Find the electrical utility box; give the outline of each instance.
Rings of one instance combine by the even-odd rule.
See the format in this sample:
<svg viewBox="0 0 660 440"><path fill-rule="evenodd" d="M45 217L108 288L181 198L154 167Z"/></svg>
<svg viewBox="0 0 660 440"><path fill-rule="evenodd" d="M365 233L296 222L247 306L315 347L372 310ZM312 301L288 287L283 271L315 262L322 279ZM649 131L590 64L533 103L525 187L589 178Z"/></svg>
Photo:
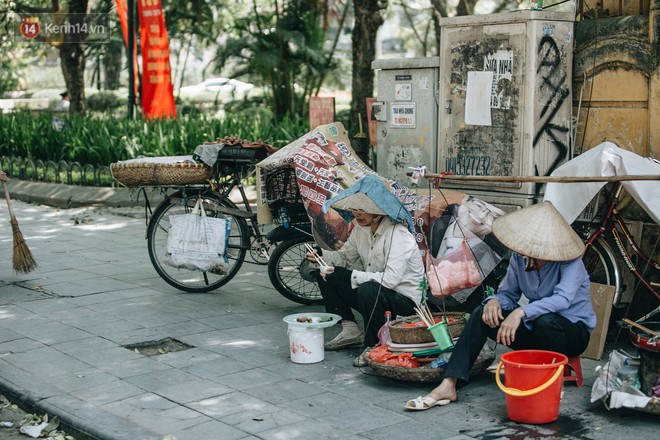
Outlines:
<svg viewBox="0 0 660 440"><path fill-rule="evenodd" d="M410 167L424 165L431 170L437 161L437 128L438 118L437 103L438 81L438 57L428 58L386 59L372 61L372 67L377 73L377 101L372 105L371 118L377 120L377 164L376 169L379 174L407 185L410 179L406 175Z"/></svg>
<svg viewBox="0 0 660 440"><path fill-rule="evenodd" d="M539 11L519 11L511 13L457 17L441 19L441 46L439 72L438 138L436 172L452 172L458 175L490 176L547 176L557 167L571 158L572 65L574 14ZM443 181L443 187L456 188L496 203L498 199L510 201L510 210L526 206L542 199L544 185L529 183L457 182Z"/></svg>

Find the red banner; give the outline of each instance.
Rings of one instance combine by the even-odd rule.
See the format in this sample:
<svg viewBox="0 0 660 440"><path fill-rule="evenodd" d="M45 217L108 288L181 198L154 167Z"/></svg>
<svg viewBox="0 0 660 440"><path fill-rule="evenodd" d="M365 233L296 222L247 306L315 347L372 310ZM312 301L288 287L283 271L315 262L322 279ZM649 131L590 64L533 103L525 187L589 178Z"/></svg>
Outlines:
<svg viewBox="0 0 660 440"><path fill-rule="evenodd" d="M126 0L115 0L119 19L125 43L125 47L128 48L128 28L127 7ZM137 49L137 39L133 39L134 43L133 54L134 58L133 62L134 72L134 90L136 97L139 93L138 86L138 74Z"/></svg>
<svg viewBox="0 0 660 440"><path fill-rule="evenodd" d="M167 117L175 118L175 106L171 76L169 44L161 0L138 0L138 12L140 27L140 35L142 55L142 101L143 113L147 119Z"/></svg>

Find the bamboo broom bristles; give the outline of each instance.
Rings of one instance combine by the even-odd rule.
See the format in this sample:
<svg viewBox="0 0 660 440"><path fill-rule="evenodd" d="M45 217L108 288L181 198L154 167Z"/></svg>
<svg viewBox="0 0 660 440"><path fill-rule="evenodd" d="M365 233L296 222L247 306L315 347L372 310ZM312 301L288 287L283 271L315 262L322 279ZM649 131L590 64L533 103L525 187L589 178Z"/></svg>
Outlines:
<svg viewBox="0 0 660 440"><path fill-rule="evenodd" d="M37 268L38 266L31 253L18 226L18 224L13 209L10 196L5 182L2 182L5 197L9 211L13 237L13 256L12 260L13 266L13 270L18 273L28 273Z"/></svg>

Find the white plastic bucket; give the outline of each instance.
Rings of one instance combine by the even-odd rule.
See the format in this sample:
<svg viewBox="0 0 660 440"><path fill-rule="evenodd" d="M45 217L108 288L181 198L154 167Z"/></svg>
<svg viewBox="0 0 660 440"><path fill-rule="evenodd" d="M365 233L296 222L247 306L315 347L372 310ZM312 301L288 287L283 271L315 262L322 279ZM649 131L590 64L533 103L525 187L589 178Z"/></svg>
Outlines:
<svg viewBox="0 0 660 440"><path fill-rule="evenodd" d="M291 362L303 364L320 362L324 360L324 328L302 328L289 325L288 330L290 353Z"/></svg>

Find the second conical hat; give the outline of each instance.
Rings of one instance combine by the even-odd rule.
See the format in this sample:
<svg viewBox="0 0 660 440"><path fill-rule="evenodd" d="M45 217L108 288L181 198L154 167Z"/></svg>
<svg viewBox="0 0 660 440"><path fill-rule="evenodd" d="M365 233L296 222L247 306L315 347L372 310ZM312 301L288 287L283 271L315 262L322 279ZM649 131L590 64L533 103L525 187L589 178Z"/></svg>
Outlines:
<svg viewBox="0 0 660 440"><path fill-rule="evenodd" d="M548 261L567 261L580 257L584 250L584 243L553 205L549 202L544 202L498 217L493 221L492 230L494 234L501 243L521 255Z"/></svg>

